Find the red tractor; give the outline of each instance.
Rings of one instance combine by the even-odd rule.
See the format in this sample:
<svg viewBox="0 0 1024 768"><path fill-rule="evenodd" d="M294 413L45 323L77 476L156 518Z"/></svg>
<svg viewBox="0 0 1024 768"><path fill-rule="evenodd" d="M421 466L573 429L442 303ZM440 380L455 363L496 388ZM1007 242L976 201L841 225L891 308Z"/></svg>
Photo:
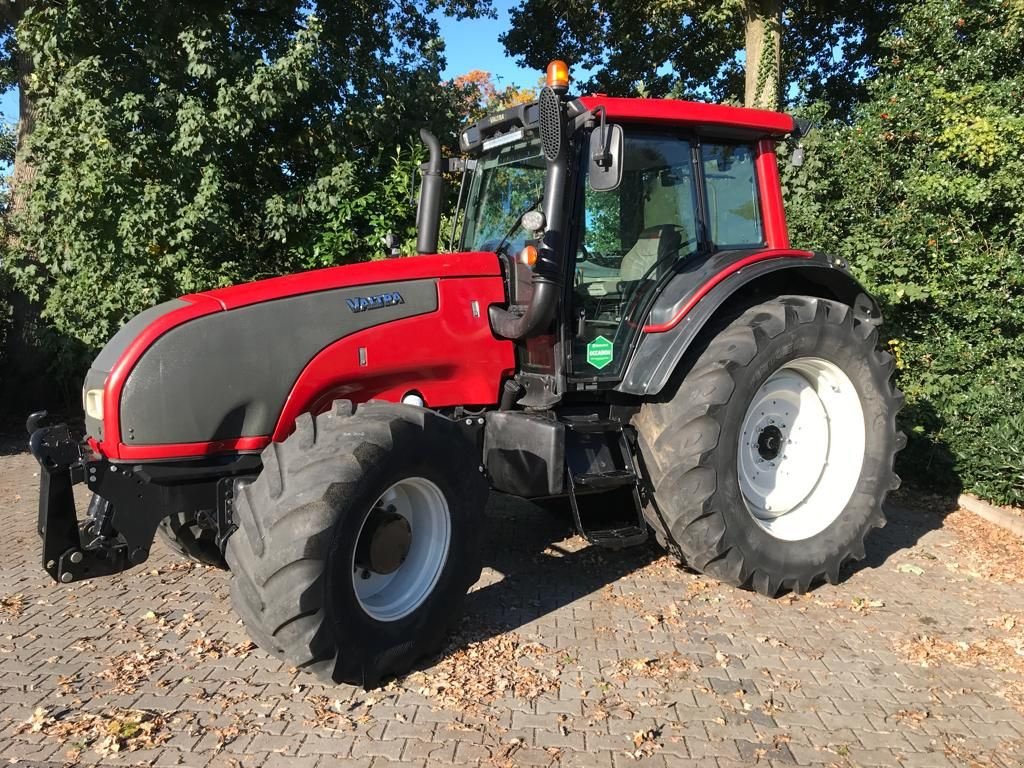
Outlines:
<svg viewBox="0 0 1024 768"><path fill-rule="evenodd" d="M902 396L892 387L893 359L878 347L879 307L837 258L790 247L774 147L800 133L792 117L772 112L667 100L569 96L566 65L554 61L538 101L504 110L465 128L459 138L463 159L443 160L437 140L423 132L429 151L420 194L417 255L325 269L190 295L155 306L130 320L101 351L84 381L87 438L80 444L64 425L43 425L45 413L30 416L31 449L42 466L39 520L45 570L61 584L116 573L146 560L158 531L185 555L231 570L233 602L256 643L282 659L331 679L369 685L438 650L480 570L485 505L490 489L536 500L566 499L579 533L593 544L615 548L641 544L649 535L689 565L723 581L770 595L839 579L843 563L863 557L865 535L884 523L882 499L899 484L892 463L904 440L895 423ZM462 170L459 252L437 254L443 174ZM84 482L93 494L86 520L78 522L72 489Z"/></svg>

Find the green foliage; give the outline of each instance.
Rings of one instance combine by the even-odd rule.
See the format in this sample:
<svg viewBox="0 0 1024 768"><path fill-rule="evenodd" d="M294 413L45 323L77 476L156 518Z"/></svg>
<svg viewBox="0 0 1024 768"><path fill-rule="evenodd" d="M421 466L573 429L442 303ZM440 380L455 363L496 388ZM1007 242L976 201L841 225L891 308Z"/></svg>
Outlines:
<svg viewBox="0 0 1024 768"><path fill-rule="evenodd" d="M254 11L248 2L221 0L197 5L114 0L70 0L57 6L42 3L29 10L17 29L18 46L34 58L31 93L36 103L36 125L26 152L36 171L24 214L16 220L18 251L5 265L20 290L43 305L43 319L65 339L65 350L99 348L127 317L159 301L188 292L301 269L382 256L384 234L393 229L408 248L414 236L408 184L420 150L408 148L421 126L450 137L458 123L460 91L439 81L443 60L430 0L378 0L305 2L272 0ZM451 1L444 4L471 14L478 3ZM81 365L77 359L65 365L65 373Z"/></svg>
<svg viewBox="0 0 1024 768"><path fill-rule="evenodd" d="M422 144L416 143L405 149L399 148L393 153L385 167L386 172L358 197L337 198L314 247L313 254L315 263L332 263L336 255L366 253L365 258L380 258L386 256L385 238L390 232L402 253L413 253L416 247L414 184L420 164L427 158ZM362 231L353 230L352 224L355 220L365 222L366 226Z"/></svg>
<svg viewBox="0 0 1024 768"><path fill-rule="evenodd" d="M807 138L807 162L799 171L789 170L787 181L792 239L800 245L821 248L848 259L868 288L881 299L907 402L902 418L912 442L901 458L903 472L928 485L953 487L959 478L968 489L1000 502L1024 503L1024 146L1024 74L1018 65L1024 57L1024 4L1019 0L925 0L907 9L895 32L885 40L886 55L867 102L850 125L831 124Z"/></svg>
<svg viewBox="0 0 1024 768"><path fill-rule="evenodd" d="M535 68L543 68L551 58L563 58L572 66L594 70L594 76L578 90L600 91L614 95L666 96L744 102L745 17L752 0L662 0L646 3L624 0L523 0L509 12L512 28L501 38L508 54ZM840 0L823 4L814 0L783 2L782 75L783 97L788 101L826 99L837 114L844 114L863 93L863 83L873 70L880 35L888 28L898 3L892 0L875 0L869 3Z"/></svg>

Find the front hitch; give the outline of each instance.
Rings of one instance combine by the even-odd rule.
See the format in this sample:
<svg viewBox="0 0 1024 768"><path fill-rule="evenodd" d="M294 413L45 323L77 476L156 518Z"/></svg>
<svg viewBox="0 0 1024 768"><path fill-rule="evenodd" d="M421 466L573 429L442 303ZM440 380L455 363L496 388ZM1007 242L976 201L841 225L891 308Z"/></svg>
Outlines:
<svg viewBox="0 0 1024 768"><path fill-rule="evenodd" d="M97 496L90 505L90 516L83 524L78 522L73 489L75 484L97 480L100 462L87 459L80 444L73 438L67 425L40 426L48 414L44 411L30 415L26 425L30 432L29 449L40 465L40 491L37 529L43 541L42 563L44 568L56 582L65 583L119 572L148 557L148 545L142 558L133 561L126 543L104 533L109 529L110 505Z"/></svg>
<svg viewBox="0 0 1024 768"><path fill-rule="evenodd" d="M235 454L205 459L142 463L115 463L75 440L66 425L41 426L47 417L44 411L29 416L29 448L41 467L38 531L43 540L43 567L56 582L66 583L122 572L148 559L158 526L165 517L176 514L194 514L217 532L217 540L222 549L233 530L233 501L238 485L252 480L262 468L259 454ZM72 487L83 482L93 494L86 519L79 522Z"/></svg>

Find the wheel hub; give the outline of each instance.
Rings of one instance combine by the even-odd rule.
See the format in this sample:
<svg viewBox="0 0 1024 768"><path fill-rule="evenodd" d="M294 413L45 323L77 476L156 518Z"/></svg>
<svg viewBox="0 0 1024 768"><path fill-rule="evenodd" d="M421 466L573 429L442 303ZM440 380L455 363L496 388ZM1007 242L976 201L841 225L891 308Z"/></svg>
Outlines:
<svg viewBox="0 0 1024 768"><path fill-rule="evenodd" d="M379 574L389 574L395 572L407 558L412 542L412 531L408 520L397 512L393 506L385 508L377 507L371 512L358 543L356 555L356 565L365 570Z"/></svg>
<svg viewBox="0 0 1024 768"><path fill-rule="evenodd" d="M757 450L762 459L770 461L778 457L782 444L783 438L781 430L773 424L763 428L757 438Z"/></svg>

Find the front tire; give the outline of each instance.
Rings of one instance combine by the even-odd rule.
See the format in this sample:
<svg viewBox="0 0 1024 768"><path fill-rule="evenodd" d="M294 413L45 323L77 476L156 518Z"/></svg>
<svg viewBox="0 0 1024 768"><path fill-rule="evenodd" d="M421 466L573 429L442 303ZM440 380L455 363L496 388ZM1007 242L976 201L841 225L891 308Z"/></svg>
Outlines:
<svg viewBox="0 0 1024 768"><path fill-rule="evenodd" d="M882 501L900 483L892 468L895 454L905 442L894 421L903 397L890 383L894 367L892 357L878 348L875 326L860 321L848 305L820 298L791 295L756 305L713 333L705 347L685 363L690 367L669 401L645 404L636 418L640 448L654 495L648 518L658 534L687 564L720 580L774 597L783 588L802 593L823 577L836 584L844 562L864 558L864 539L871 529L885 524Z"/></svg>
<svg viewBox="0 0 1024 768"><path fill-rule="evenodd" d="M481 573L480 545L481 517L488 491L469 443L455 424L425 409L389 403L370 403L353 407L340 400L329 413L298 418L295 432L283 442L271 445L263 452L264 472L235 500L238 529L227 542L227 558L232 574L232 601L254 640L265 650L323 678L372 687L383 678L407 671L417 660L439 650L467 592Z"/></svg>
<svg viewBox="0 0 1024 768"><path fill-rule="evenodd" d="M157 534L169 548L185 559L221 569L227 569L227 564L216 540L216 531L202 526L198 521L195 513L175 513L159 522Z"/></svg>

